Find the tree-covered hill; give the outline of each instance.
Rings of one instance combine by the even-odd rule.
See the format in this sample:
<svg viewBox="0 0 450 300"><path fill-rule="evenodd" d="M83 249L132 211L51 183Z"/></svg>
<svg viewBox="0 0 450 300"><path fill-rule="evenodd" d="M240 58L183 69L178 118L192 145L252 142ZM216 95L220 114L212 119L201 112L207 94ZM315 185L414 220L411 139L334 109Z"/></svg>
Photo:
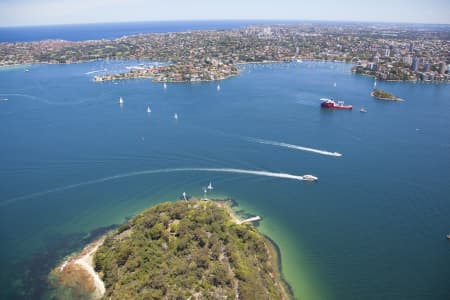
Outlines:
<svg viewBox="0 0 450 300"><path fill-rule="evenodd" d="M280 279L270 243L249 224L237 224L223 204L210 201L191 200L161 204L146 210L122 226L115 232L110 234L95 255L95 268L103 280L106 288L105 299L284 299L288 297Z"/></svg>

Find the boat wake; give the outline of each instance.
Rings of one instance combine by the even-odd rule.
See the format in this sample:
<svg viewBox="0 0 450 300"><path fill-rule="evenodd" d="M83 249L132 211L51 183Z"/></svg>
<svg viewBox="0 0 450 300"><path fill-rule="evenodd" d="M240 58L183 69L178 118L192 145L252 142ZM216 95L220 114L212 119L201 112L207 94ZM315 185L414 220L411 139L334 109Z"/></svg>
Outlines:
<svg viewBox="0 0 450 300"><path fill-rule="evenodd" d="M0 202L0 207L19 201L33 198L49 194L68 190L84 186L120 179L131 177L146 175L165 173L182 172L212 172L225 173L244 174L277 178L286 179L298 180L302 181L305 180L303 176L295 175L287 173L281 173L258 170L253 170L230 168L170 168L164 169L147 170L125 173L101 178L56 188L51 189L44 191L21 196Z"/></svg>
<svg viewBox="0 0 450 300"><path fill-rule="evenodd" d="M319 149L311 148L287 143L274 141L266 140L255 138L253 138L249 137L245 140L261 144L276 146L286 148L303 151L311 152L319 154L328 156L341 157L342 155L341 153L335 152L331 152Z"/></svg>
<svg viewBox="0 0 450 300"><path fill-rule="evenodd" d="M101 69L103 70L98 70L86 72L85 75L89 75L101 72L107 71L107 69Z"/></svg>
<svg viewBox="0 0 450 300"><path fill-rule="evenodd" d="M126 66L125 68L128 70L144 70L145 68L141 66Z"/></svg>

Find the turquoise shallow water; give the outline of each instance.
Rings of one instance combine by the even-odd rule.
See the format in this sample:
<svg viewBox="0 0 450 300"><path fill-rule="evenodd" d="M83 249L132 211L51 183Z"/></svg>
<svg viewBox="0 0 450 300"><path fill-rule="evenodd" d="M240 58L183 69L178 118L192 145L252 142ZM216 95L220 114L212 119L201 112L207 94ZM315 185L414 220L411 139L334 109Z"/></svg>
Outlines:
<svg viewBox="0 0 450 300"><path fill-rule="evenodd" d="M216 83L169 84L167 89L148 80L135 80L97 84L90 81L95 71L109 72L147 62L126 61L100 62L71 65L37 65L0 71L0 100L0 123L0 233L1 245L0 298L46 298L44 281L46 272L61 259L84 244L97 233L123 221L146 207L159 202L176 199L184 190L192 195L202 195L202 187L212 180L215 189L212 196L228 196L238 200L241 209L263 216L260 229L281 246L283 273L299 299L450 299L448 284L450 276L449 242L444 236L450 232L450 155L450 85L378 82L378 86L408 100L404 102L386 102L374 100L369 95L373 82L370 78L352 75L348 64L313 62L243 66L240 76L220 82L221 91L216 90ZM232 168L287 173L297 175L312 174L321 178L315 185L290 179L247 174L199 171L159 172L131 176L133 172L170 169L172 168ZM324 111L319 108L319 97L337 97L356 107L353 111ZM342 153L340 158L255 142L255 138ZM121 109L117 103L120 95L126 101ZM369 113L360 114L359 107L365 107ZM151 106L151 114L146 113L147 104ZM178 122L172 117L178 112Z"/></svg>

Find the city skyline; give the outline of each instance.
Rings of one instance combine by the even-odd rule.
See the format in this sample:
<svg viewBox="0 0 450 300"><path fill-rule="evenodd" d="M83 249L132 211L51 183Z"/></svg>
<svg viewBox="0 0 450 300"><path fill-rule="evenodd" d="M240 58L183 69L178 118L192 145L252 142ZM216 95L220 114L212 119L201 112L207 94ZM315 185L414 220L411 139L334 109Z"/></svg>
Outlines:
<svg viewBox="0 0 450 300"><path fill-rule="evenodd" d="M316 2L281 0L274 5L273 1L242 1L232 0L221 3L212 3L205 0L201 0L186 2L178 0L173 0L169 6L160 2L137 0L132 0L125 2L117 0L99 0L92 2L85 0L76 1L36 0L1 0L0 5L0 27L70 24L122 22L161 21L194 20L305 20L370 22L450 24L450 2L443 0L433 0L426 2L413 0L409 1L402 0L393 2L388 0L372 1L365 0L357 2L324 0Z"/></svg>

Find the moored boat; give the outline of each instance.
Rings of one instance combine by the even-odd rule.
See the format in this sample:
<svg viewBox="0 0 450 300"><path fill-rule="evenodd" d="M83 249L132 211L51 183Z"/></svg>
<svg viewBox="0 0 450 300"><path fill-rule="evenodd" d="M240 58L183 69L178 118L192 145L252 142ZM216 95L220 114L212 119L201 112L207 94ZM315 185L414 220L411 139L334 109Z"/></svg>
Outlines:
<svg viewBox="0 0 450 300"><path fill-rule="evenodd" d="M336 102L332 99L326 98L322 98L319 100L324 101L321 103L321 107L323 108L334 109L343 109L350 110L352 109L352 105L345 105L343 101L338 101Z"/></svg>

